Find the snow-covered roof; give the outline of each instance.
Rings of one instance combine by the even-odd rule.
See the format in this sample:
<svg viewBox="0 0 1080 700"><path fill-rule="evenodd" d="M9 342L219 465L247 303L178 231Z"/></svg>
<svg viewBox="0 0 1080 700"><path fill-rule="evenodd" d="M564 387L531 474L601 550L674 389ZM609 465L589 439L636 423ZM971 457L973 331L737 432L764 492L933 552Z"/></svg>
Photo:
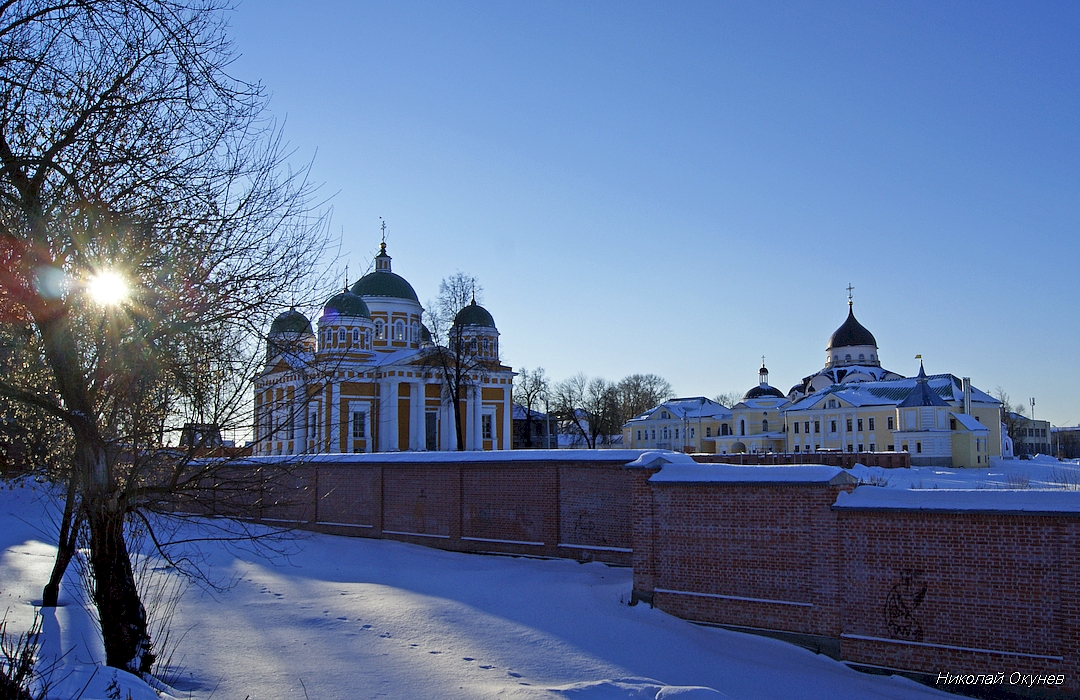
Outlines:
<svg viewBox="0 0 1080 700"><path fill-rule="evenodd" d="M978 512L1042 514L1080 513L1080 491L1067 490L947 489L907 489L872 486L859 486L851 493L840 493L834 505L835 509L868 510L914 510L926 512Z"/></svg>
<svg viewBox="0 0 1080 700"><path fill-rule="evenodd" d="M759 483L808 484L856 484L857 479L838 467L819 465L747 466L723 464L699 464L690 459L690 463L680 462L667 464L657 473L650 478L651 483L716 483L739 484Z"/></svg>
<svg viewBox="0 0 1080 700"><path fill-rule="evenodd" d="M716 402L705 397L688 397L671 399L631 419L628 423L647 420L661 410L666 410L674 419L697 419L714 418L720 420L730 419L732 415L731 410Z"/></svg>
<svg viewBox="0 0 1080 700"><path fill-rule="evenodd" d="M972 416L968 414L958 413L950 413L951 417L957 420L965 429L976 432L989 430L989 428L977 420Z"/></svg>
<svg viewBox="0 0 1080 700"><path fill-rule="evenodd" d="M881 381L855 382L848 384L836 384L802 398L787 410L811 410L825 397L833 397L844 400L854 406L883 405L896 405L902 403L916 389L917 379L913 377ZM961 402L963 398L962 381L951 373L927 376L927 386L932 392L945 401ZM998 404L998 400L972 386L972 402Z"/></svg>
<svg viewBox="0 0 1080 700"><path fill-rule="evenodd" d="M513 420L524 420L527 418L527 414L533 420L538 420L542 421L547 419L547 414L537 411L529 410L520 404L514 403L512 409L512 416Z"/></svg>

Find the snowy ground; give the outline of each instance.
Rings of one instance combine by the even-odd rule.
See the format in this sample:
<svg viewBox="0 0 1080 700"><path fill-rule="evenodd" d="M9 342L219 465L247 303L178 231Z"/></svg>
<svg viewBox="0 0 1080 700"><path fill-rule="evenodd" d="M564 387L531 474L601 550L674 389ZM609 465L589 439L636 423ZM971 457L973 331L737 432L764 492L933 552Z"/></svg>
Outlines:
<svg viewBox="0 0 1080 700"><path fill-rule="evenodd" d="M211 575L235 584L220 594L189 588L172 618L177 670L169 694L174 697L237 699L482 698L605 700L739 698L917 698L950 697L901 678L863 675L829 659L774 640L693 625L642 605L628 607L631 571L597 564L458 554L394 542L316 535L302 538L288 561L271 562L213 544L203 548ZM49 527L41 523L48 501L40 492L0 489L0 609L8 609L9 632L27 628L52 562ZM45 618L43 658L62 657L53 673L55 698L103 699L115 672L95 665L103 656L93 620L68 583L62 596L62 607ZM136 700L156 696L134 679L121 677L118 684Z"/></svg>
<svg viewBox="0 0 1080 700"><path fill-rule="evenodd" d="M931 467L914 467L906 469L889 469L858 465L849 471L855 476L869 483L895 488L932 489L1052 489L1080 490L1080 460L1060 461L1053 457L1038 455L1030 460L1000 460L994 467L982 469Z"/></svg>

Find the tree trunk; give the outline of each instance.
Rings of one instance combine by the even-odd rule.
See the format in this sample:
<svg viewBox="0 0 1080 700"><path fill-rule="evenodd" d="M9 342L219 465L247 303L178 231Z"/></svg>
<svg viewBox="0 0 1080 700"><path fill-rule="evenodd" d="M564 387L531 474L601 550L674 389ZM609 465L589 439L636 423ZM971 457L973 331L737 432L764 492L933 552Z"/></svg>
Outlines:
<svg viewBox="0 0 1080 700"><path fill-rule="evenodd" d="M124 536L124 513L100 493L87 498L85 506L90 538L90 568L93 578L93 595L101 624L107 665L137 674L149 672L155 657L152 652L145 611L139 597Z"/></svg>
<svg viewBox="0 0 1080 700"><path fill-rule="evenodd" d="M69 478L67 495L59 533L57 554L49 580L43 590L42 599L42 607L56 607L58 603L58 598L61 582L75 552L78 532L81 524L81 509L75 509L76 500L77 482L73 474Z"/></svg>

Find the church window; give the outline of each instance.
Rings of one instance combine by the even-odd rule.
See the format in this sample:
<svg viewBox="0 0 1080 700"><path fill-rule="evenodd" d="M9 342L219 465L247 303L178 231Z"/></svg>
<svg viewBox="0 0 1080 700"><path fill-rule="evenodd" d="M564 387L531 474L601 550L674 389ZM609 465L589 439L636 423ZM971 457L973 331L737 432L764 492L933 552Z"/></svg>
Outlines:
<svg viewBox="0 0 1080 700"><path fill-rule="evenodd" d="M690 438L695 438L695 430L694 428L690 428Z"/></svg>
<svg viewBox="0 0 1080 700"><path fill-rule="evenodd" d="M405 341L405 323L399 320L394 323L393 330L393 341Z"/></svg>
<svg viewBox="0 0 1080 700"><path fill-rule="evenodd" d="M721 425L722 431L722 436L726 436L731 434L730 427L727 423Z"/></svg>
<svg viewBox="0 0 1080 700"><path fill-rule="evenodd" d="M679 438L679 430L680 429L676 428L674 430L674 438L677 439Z"/></svg>
<svg viewBox="0 0 1080 700"><path fill-rule="evenodd" d="M858 419L857 422L857 430L860 432L864 431L863 430L863 419Z"/></svg>
<svg viewBox="0 0 1080 700"><path fill-rule="evenodd" d="M861 453L863 452L864 445L862 444L858 444L857 447L858 448L857 451Z"/></svg>
<svg viewBox="0 0 1080 700"><path fill-rule="evenodd" d="M800 451L800 447L799 445L795 445L794 447L794 451L795 453L799 453Z"/></svg>
<svg viewBox="0 0 1080 700"><path fill-rule="evenodd" d="M852 357L850 354L846 354L845 357L845 361L851 361Z"/></svg>
<svg viewBox="0 0 1080 700"><path fill-rule="evenodd" d="M651 434L651 438L652 440L656 440L656 430L654 429L652 429Z"/></svg>
<svg viewBox="0 0 1080 700"><path fill-rule="evenodd" d="M744 436L746 435L746 431L745 420L740 420L740 436Z"/></svg>
<svg viewBox="0 0 1080 700"><path fill-rule="evenodd" d="M661 413L661 418L664 419L668 419L669 417L669 415L666 411Z"/></svg>
<svg viewBox="0 0 1080 700"><path fill-rule="evenodd" d="M378 340L385 340L385 325L382 319L375 319L375 338Z"/></svg>
<svg viewBox="0 0 1080 700"><path fill-rule="evenodd" d="M794 433L797 434L799 433L799 424L800 423L796 422L794 424Z"/></svg>
<svg viewBox="0 0 1080 700"><path fill-rule="evenodd" d="M873 443L872 442L869 446L869 450L871 453L876 452L876 445Z"/></svg>
<svg viewBox="0 0 1080 700"><path fill-rule="evenodd" d="M865 359L865 355L861 353L859 355L859 360L862 361Z"/></svg>
<svg viewBox="0 0 1080 700"><path fill-rule="evenodd" d="M366 412L354 411L352 414L352 435L353 439L361 439L365 438Z"/></svg>
<svg viewBox="0 0 1080 700"><path fill-rule="evenodd" d="M493 416L490 414L484 414L482 417L482 438L485 440L493 440Z"/></svg>
<svg viewBox="0 0 1080 700"><path fill-rule="evenodd" d="M712 437L712 428L707 426L706 429L706 437Z"/></svg>
<svg viewBox="0 0 1080 700"><path fill-rule="evenodd" d="M820 421L814 421L814 433L817 434L821 432L821 426Z"/></svg>
<svg viewBox="0 0 1080 700"><path fill-rule="evenodd" d="M876 357L874 353L871 353L871 361L876 360Z"/></svg>
<svg viewBox="0 0 1080 700"><path fill-rule="evenodd" d="M874 431L875 429L875 419L874 417L870 417L869 419L868 417L868 426L870 431Z"/></svg>
<svg viewBox="0 0 1080 700"><path fill-rule="evenodd" d="M763 433L767 433L769 429L769 425L768 420L763 420L762 423L762 431Z"/></svg>
<svg viewBox="0 0 1080 700"><path fill-rule="evenodd" d="M837 421L832 419L831 424L831 428L830 432L832 433L836 433L837 431Z"/></svg>
<svg viewBox="0 0 1080 700"><path fill-rule="evenodd" d="M370 348L372 340L372 334L370 330L365 330L364 335L364 348Z"/></svg>
<svg viewBox="0 0 1080 700"><path fill-rule="evenodd" d="M636 433L636 438L637 440L641 440L641 430L637 430Z"/></svg>
<svg viewBox="0 0 1080 700"><path fill-rule="evenodd" d="M916 453L921 453L922 451L922 446L921 442L917 442L916 445Z"/></svg>
<svg viewBox="0 0 1080 700"><path fill-rule="evenodd" d="M344 328L340 328L338 335L338 340L339 344L344 345L346 338L346 331Z"/></svg>
<svg viewBox="0 0 1080 700"><path fill-rule="evenodd" d="M894 428L894 417L889 416L888 418L887 416L887 430L893 430Z"/></svg>
<svg viewBox="0 0 1080 700"><path fill-rule="evenodd" d="M485 337L482 341L482 354L486 357L489 353L489 340Z"/></svg>
<svg viewBox="0 0 1080 700"><path fill-rule="evenodd" d="M852 430L852 419L847 417L846 422L846 431L851 432Z"/></svg>
<svg viewBox="0 0 1080 700"><path fill-rule="evenodd" d="M359 346L360 337L360 333L359 329L354 329L352 335L352 342L353 346Z"/></svg>
<svg viewBox="0 0 1080 700"><path fill-rule="evenodd" d="M312 411L308 417L307 431L309 439L317 439L319 428L318 422L319 416L318 411Z"/></svg>

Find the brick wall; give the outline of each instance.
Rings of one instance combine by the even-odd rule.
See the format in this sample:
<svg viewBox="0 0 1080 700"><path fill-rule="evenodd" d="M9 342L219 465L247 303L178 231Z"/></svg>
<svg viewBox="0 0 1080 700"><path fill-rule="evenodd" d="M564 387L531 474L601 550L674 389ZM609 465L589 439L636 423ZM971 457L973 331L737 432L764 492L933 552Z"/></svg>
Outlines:
<svg viewBox="0 0 1080 700"><path fill-rule="evenodd" d="M1065 686L1041 686L1039 697L1075 697L1080 688L1080 513L952 512L888 508L865 509L836 507L838 494L854 487L819 483L666 483L653 481L635 487L634 596L687 619L775 634L823 650L852 663L925 674L1004 673L1006 691L1020 691L1007 681L1011 673L1064 675Z"/></svg>
<svg viewBox="0 0 1080 700"><path fill-rule="evenodd" d="M245 487L226 498L209 489L186 505L183 510L249 517L335 534L396 539L457 551L494 552L551 556L630 565L632 552L632 488L635 472L625 468L641 451L611 451L588 453L573 451L528 452L497 459L488 454L470 462L455 454L444 456L429 452L411 462L408 454L319 456L306 461L263 459L227 470Z"/></svg>

